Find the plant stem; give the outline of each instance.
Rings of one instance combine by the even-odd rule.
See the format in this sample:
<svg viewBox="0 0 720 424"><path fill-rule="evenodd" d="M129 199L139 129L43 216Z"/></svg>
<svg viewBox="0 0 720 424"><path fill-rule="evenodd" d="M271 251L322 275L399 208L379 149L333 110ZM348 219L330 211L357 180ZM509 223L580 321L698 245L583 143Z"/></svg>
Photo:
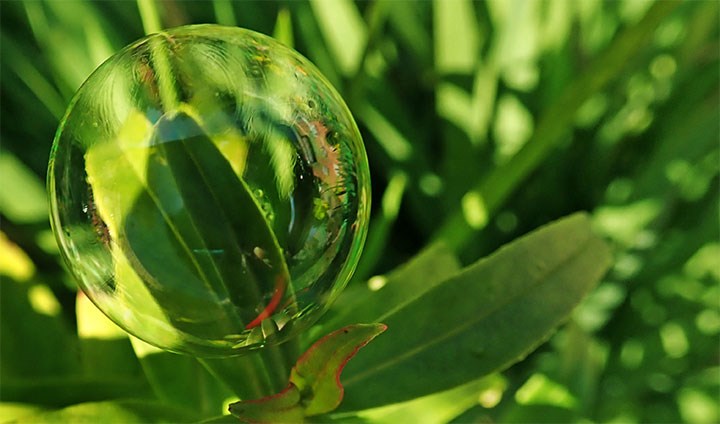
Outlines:
<svg viewBox="0 0 720 424"><path fill-rule="evenodd" d="M165 111L176 111L180 103L175 88L172 67L169 60L168 53L168 36L163 33L155 0L137 0L144 31L146 35L160 33L150 39L150 44L152 52L152 57L158 88L160 98Z"/></svg>

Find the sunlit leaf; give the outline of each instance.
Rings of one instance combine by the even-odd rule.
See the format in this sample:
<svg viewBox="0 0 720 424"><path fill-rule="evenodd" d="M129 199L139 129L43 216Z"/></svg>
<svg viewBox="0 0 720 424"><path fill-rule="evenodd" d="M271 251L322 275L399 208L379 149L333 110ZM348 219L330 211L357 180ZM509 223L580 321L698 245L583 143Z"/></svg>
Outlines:
<svg viewBox="0 0 720 424"><path fill-rule="evenodd" d="M367 28L354 3L349 0L312 0L310 3L320 28L339 68L346 75L352 75L357 71L367 39Z"/></svg>
<svg viewBox="0 0 720 424"><path fill-rule="evenodd" d="M273 35L276 39L284 44L289 47L293 47L294 43L293 29L292 25L292 21L289 9L283 7L278 13L275 27Z"/></svg>
<svg viewBox="0 0 720 424"><path fill-rule="evenodd" d="M108 376L114 375L127 377L131 375L141 377L140 366L131 345L127 334L102 313L81 291L76 298L76 312L78 331L80 354L84 372L89 375Z"/></svg>
<svg viewBox="0 0 720 424"><path fill-rule="evenodd" d="M457 0L453 1L435 0L433 4L433 10L435 65L439 72L444 74L451 73L472 73L478 62L480 51L480 33L473 9L475 3L470 0Z"/></svg>
<svg viewBox="0 0 720 424"><path fill-rule="evenodd" d="M93 424L98 423L114 423L118 424L132 422L154 423L177 422L194 422L198 418L194 412L171 407L158 403L136 400L123 400L92 403L84 403L67 407L58 411L45 412L35 415L21 417L17 423L65 423L69 422Z"/></svg>
<svg viewBox="0 0 720 424"><path fill-rule="evenodd" d="M47 199L41 179L10 153L3 150L0 154L0 178L3 183L3 188L0 192L0 212L12 221L19 224L24 223L32 223L40 221L46 221L48 213Z"/></svg>
<svg viewBox="0 0 720 424"><path fill-rule="evenodd" d="M449 422L473 406L480 404L489 408L499 403L503 396L503 391L505 384L504 379L499 375L491 375L449 390L413 399L402 403L364 410L349 414L338 413L333 417L342 422L351 422L355 417L373 423L385 423L390 424L403 421L412 422L435 423Z"/></svg>
<svg viewBox="0 0 720 424"><path fill-rule="evenodd" d="M20 282L29 280L35 273L35 266L32 261L23 250L9 239L6 234L0 231L0 275L8 276L14 280Z"/></svg>
<svg viewBox="0 0 720 424"><path fill-rule="evenodd" d="M285 287L290 278L284 258L260 208L243 182L239 180L220 152L193 119L183 112L158 124L154 134L160 141L152 147L142 147L148 130L122 139L117 143L102 143L90 149L87 155L88 178L93 190L98 212L105 222L112 239L117 241L113 248L117 277L136 287L130 300L160 321L168 320L192 333L200 331L211 337L227 327L234 328L258 325L262 317L253 312L263 293L272 293L275 288L265 286L280 281ZM155 283L141 282L127 258L136 258ZM259 248L272 268L261 262L245 259ZM167 214L176 200L181 198L185 206L180 214ZM156 232L158 224L167 228L166 232ZM231 302L241 302L246 308L236 308ZM215 258L214 251L223 252L223 258ZM187 316L192 311L198 311L202 316ZM218 299L230 299L225 307ZM129 121L127 125L148 125ZM182 289L172 290L174 285L181 285ZM191 291L196 296L181 296ZM119 179L124 183L118 186L115 181Z"/></svg>
<svg viewBox="0 0 720 424"><path fill-rule="evenodd" d="M36 415L44 410L44 408L28 403L29 404L20 403L0 402L0 416L3 420L3 422L13 421L28 416Z"/></svg>

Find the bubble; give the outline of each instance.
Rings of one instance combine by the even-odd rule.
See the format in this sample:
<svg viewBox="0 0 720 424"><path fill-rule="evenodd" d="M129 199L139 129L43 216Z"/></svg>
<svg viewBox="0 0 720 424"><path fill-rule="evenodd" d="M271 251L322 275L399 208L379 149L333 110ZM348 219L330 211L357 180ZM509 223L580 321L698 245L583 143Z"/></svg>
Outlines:
<svg viewBox="0 0 720 424"><path fill-rule="evenodd" d="M201 356L231 356L285 341L311 326L345 285L357 262L366 233L369 210L369 171L362 141L350 112L338 94L314 66L296 52L263 35L248 30L213 25L184 26L144 38L113 55L92 74L76 94L55 136L48 176L52 225L64 258L82 290L110 318L132 335L167 350Z"/></svg>

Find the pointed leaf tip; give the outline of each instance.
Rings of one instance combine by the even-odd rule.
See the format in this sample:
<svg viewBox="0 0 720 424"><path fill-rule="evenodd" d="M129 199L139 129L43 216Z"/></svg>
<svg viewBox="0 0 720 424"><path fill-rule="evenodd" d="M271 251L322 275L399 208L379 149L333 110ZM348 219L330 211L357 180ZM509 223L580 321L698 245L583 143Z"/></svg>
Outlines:
<svg viewBox="0 0 720 424"><path fill-rule="evenodd" d="M385 324L356 324L339 329L323 337L312 345L299 359L291 372L290 381L298 387L306 396L306 414L310 416L328 412L334 410L340 403L344 394L344 389L340 381L340 374L347 363L357 352L361 348L388 328Z"/></svg>
<svg viewBox="0 0 720 424"><path fill-rule="evenodd" d="M327 413L338 407L344 395L344 390L340 380L340 374L347 363L361 348L387 329L386 324L356 324L341 328L319 339L299 358L291 372L288 387L280 393L260 399L240 401L230 405L229 411L242 421L256 423L287 422L302 422L304 417Z"/></svg>

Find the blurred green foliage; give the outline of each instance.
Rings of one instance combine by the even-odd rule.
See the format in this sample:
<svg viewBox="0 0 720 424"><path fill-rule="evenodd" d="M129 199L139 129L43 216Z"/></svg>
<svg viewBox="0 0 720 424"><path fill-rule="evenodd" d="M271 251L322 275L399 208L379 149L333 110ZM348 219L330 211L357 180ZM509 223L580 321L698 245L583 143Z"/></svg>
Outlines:
<svg viewBox="0 0 720 424"><path fill-rule="evenodd" d="M436 239L445 241L466 264L547 221L577 210L590 210L595 228L615 245L615 264L605 280L575 312L570 323L527 359L502 373L420 401L430 420L526 422L582 421L711 423L720 420L718 346L720 330L719 130L719 3L715 1L503 1L440 0L419 2L328 0L266 2L160 1L161 20L165 26L212 22L237 25L275 36L310 58L342 93L359 123L370 159L375 200L370 235L353 285L390 271ZM128 339L108 328L83 328L77 324L83 305L62 266L47 220L43 182L53 134L72 94L95 67L116 50L144 35L136 3L71 1L0 2L1 57L0 248L0 356L0 420L77 402L108 399L148 393L148 360L119 364L108 353L133 349ZM210 385L215 384L204 369L177 356L177 368ZM125 418L143 420L163 407L130 402ZM187 405L221 414L221 404ZM391 421L392 410L366 417ZM19 403L46 398L35 407ZM469 393L471 402L453 402ZM63 420L62 415L49 415L46 420Z"/></svg>

